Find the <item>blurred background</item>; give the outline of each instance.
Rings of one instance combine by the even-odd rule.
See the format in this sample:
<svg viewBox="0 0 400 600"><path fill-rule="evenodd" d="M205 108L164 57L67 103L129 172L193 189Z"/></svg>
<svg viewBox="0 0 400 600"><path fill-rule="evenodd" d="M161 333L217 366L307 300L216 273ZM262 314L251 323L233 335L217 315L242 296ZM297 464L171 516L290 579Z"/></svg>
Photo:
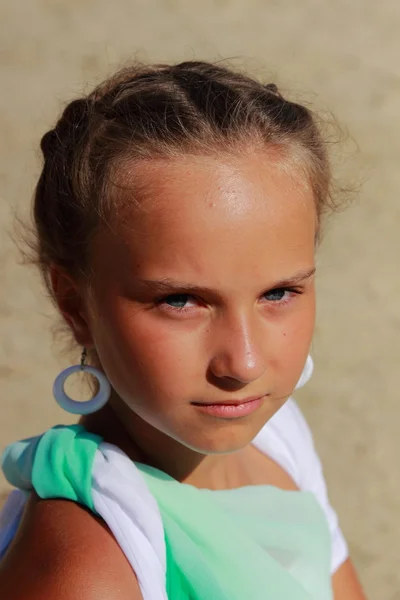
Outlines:
<svg viewBox="0 0 400 600"><path fill-rule="evenodd" d="M183 59L228 59L267 81L276 81L288 95L309 103L323 115L331 110L348 134L347 142L333 148L339 163L339 181L359 188L349 209L329 222L318 258L319 313L313 353L316 365L315 376L297 397L312 427L325 469L331 495L369 599L400 600L400 511L399 444L400 406L398 388L398 361L400 357L400 204L398 198L400 187L400 83L399 60L400 3L390 0L354 0L350 3L343 0L201 0L50 0L16 0L0 4L0 335L0 446L69 419L56 407L50 391L54 377L71 359L61 353L50 332L55 317L33 269L21 265L12 239L15 211L28 215L33 187L40 169L39 138L53 123L63 104L133 58L145 61L179 61ZM7 492L7 484L0 477L0 496Z"/></svg>

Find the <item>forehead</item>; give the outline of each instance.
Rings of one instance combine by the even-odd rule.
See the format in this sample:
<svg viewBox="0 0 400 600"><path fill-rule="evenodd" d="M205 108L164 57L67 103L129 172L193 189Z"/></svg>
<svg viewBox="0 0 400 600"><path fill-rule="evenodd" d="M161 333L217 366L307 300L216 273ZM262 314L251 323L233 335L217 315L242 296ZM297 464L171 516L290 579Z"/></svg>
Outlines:
<svg viewBox="0 0 400 600"><path fill-rule="evenodd" d="M113 238L110 242L114 250L122 252L124 259L128 258L138 265L151 261L176 267L184 263L201 270L203 265L221 258L228 262L229 257L235 257L236 265L242 256L247 262L266 252L275 254L284 252L294 256L303 250L309 254L313 250L316 227L315 201L308 180L302 172L281 163L270 153L255 152L233 157L188 157L176 159L154 159L140 163L127 164L120 175L123 180L117 201L119 207L112 224Z"/></svg>

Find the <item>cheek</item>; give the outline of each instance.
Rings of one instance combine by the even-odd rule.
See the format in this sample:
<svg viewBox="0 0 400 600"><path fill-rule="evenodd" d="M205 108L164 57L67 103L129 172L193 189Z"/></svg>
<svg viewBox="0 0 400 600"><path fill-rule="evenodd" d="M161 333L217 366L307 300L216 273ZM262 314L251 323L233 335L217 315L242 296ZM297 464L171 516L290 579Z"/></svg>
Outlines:
<svg viewBox="0 0 400 600"><path fill-rule="evenodd" d="M314 329L315 321L315 303L311 299L305 307L292 314L282 329L282 336L284 341L300 351L302 347L307 347L310 345Z"/></svg>
<svg viewBox="0 0 400 600"><path fill-rule="evenodd" d="M110 313L107 322L102 321L101 328L108 331L107 339L100 344L99 353L102 364L118 394L128 402L139 398L148 404L150 400L154 403L169 402L172 398L175 403L189 391L190 386L200 377L203 363L200 341L195 333L167 325L147 312L139 311L134 314L128 310L119 308ZM110 353L110 347L115 350Z"/></svg>
<svg viewBox="0 0 400 600"><path fill-rule="evenodd" d="M275 340L276 345L275 360L275 366L277 374L277 379L279 388L293 388L296 384L302 372L307 356L309 352L313 334L315 321L315 302L312 297L303 308L291 314L289 318L283 321Z"/></svg>

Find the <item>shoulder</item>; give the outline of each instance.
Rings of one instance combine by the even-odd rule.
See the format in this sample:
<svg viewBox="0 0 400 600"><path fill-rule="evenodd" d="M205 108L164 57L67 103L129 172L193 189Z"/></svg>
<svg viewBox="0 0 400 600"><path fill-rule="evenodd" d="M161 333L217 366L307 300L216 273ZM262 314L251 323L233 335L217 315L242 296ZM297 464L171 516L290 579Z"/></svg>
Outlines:
<svg viewBox="0 0 400 600"><path fill-rule="evenodd" d="M82 600L138 600L142 598L136 578L129 563L105 524L82 507L69 501L59 500L43 500L33 497L28 504L18 533L0 566L0 587L9 600L38 600L48 596L60 600L74 600L78 597Z"/></svg>

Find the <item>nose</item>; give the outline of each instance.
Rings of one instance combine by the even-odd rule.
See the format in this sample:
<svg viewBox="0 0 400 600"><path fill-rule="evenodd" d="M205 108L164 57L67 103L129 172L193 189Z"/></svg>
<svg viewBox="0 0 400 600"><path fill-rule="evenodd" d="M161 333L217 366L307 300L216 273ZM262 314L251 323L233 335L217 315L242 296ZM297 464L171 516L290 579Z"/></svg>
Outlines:
<svg viewBox="0 0 400 600"><path fill-rule="evenodd" d="M233 318L220 329L217 342L214 347L214 351L209 364L209 369L215 381L236 387L242 387L260 378L266 370L266 359L263 349L263 332L260 324L250 317L242 317Z"/></svg>

